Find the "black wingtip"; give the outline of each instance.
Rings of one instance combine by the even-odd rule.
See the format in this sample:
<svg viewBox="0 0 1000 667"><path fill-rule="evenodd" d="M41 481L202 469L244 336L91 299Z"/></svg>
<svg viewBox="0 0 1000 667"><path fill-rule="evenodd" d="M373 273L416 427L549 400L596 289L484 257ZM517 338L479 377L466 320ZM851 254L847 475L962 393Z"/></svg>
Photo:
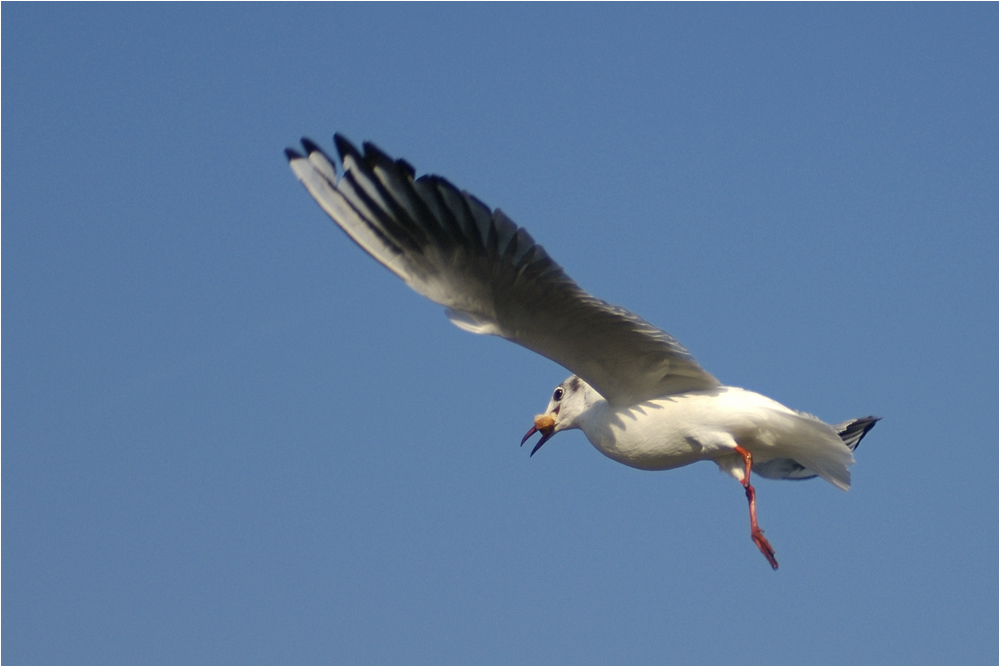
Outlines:
<svg viewBox="0 0 1000 667"><path fill-rule="evenodd" d="M838 433L846 445L854 452L862 440L881 418L873 416L869 416L852 420L841 430Z"/></svg>
<svg viewBox="0 0 1000 667"><path fill-rule="evenodd" d="M857 420L857 422L863 429L861 437L859 440L865 436L876 424L877 422L882 420L882 417L873 416L870 416Z"/></svg>
<svg viewBox="0 0 1000 667"><path fill-rule="evenodd" d="M408 162L404 159L401 158L396 160L396 164L403 170L408 174L411 179L415 178L415 168Z"/></svg>
<svg viewBox="0 0 1000 667"><path fill-rule="evenodd" d="M289 162L296 159L300 159L305 157L299 153L295 150L291 148L285 148L284 152Z"/></svg>
<svg viewBox="0 0 1000 667"><path fill-rule="evenodd" d="M362 145L364 152L365 163L369 168L373 168L379 166L386 169L391 168L394 163L393 159L373 143L369 141L365 141Z"/></svg>
<svg viewBox="0 0 1000 667"><path fill-rule="evenodd" d="M352 156L358 163L362 163L363 159L361 155L354 145L340 133L336 133L333 138L336 148L341 159L341 161L348 155Z"/></svg>
<svg viewBox="0 0 1000 667"><path fill-rule="evenodd" d="M882 420L882 417L872 416L868 416L863 418L859 418L855 420L853 425L863 428L865 433L871 430L877 422Z"/></svg>
<svg viewBox="0 0 1000 667"><path fill-rule="evenodd" d="M308 153L317 152L322 152L321 148L317 144L307 137L302 137L301 142Z"/></svg>

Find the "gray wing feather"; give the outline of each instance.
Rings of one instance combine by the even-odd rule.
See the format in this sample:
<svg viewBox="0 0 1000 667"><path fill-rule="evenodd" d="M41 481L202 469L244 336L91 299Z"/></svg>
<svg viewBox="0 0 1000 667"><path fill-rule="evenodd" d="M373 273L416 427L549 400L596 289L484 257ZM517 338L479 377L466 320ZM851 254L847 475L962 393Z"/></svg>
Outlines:
<svg viewBox="0 0 1000 667"><path fill-rule="evenodd" d="M328 215L360 246L419 293L444 306L451 322L468 331L501 336L556 361L588 382L612 404L626 405L669 394L717 387L718 381L702 369L679 341L625 309L603 302L581 289L525 230L518 227L499 209L492 211L478 199L437 176L414 177L414 169L403 160L394 160L370 143L363 144L364 155L338 134L334 137L344 172L338 180L335 163L312 142L304 139L305 156L291 149L286 151L292 170Z"/></svg>

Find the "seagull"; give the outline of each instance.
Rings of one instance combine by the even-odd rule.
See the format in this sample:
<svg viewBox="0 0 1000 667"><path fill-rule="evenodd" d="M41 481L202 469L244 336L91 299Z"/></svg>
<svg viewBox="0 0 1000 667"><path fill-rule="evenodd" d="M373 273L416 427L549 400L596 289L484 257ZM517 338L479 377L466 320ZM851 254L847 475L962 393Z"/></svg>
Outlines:
<svg viewBox="0 0 1000 667"><path fill-rule="evenodd" d="M324 211L359 246L418 293L445 307L449 321L466 331L503 337L562 365L573 374L555 388L544 412L536 417L520 445L539 432L531 457L558 432L579 428L596 449L613 460L641 470L666 470L708 460L742 484L749 506L751 538L774 570L778 568L775 552L758 524L751 471L764 478L802 480L819 476L842 490L848 490L854 449L880 418L869 416L831 425L752 391L724 385L706 371L674 337L627 310L596 298L580 288L529 234L498 209L493 209L438 175L415 176L415 169L405 160L392 158L368 141L362 145L363 153L338 133L333 137L342 169L314 142L302 138L303 151L285 149L291 170Z"/></svg>

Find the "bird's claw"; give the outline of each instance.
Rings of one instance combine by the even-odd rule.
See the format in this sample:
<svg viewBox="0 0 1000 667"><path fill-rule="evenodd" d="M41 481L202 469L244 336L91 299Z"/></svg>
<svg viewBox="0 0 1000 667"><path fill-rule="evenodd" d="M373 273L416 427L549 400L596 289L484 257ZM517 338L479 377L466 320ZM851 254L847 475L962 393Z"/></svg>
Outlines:
<svg viewBox="0 0 1000 667"><path fill-rule="evenodd" d="M775 558L775 551L768 541L763 535L763 531L759 529L752 533L752 539L774 570L778 570L778 563Z"/></svg>

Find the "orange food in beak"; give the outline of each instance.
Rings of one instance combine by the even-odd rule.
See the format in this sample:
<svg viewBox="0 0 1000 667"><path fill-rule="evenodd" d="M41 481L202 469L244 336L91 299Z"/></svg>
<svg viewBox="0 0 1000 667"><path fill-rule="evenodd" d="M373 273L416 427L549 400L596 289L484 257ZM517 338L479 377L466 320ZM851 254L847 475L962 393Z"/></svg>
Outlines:
<svg viewBox="0 0 1000 667"><path fill-rule="evenodd" d="M555 425L555 418L550 414L543 414L535 417L534 423L536 430L545 434L551 432Z"/></svg>
<svg viewBox="0 0 1000 667"><path fill-rule="evenodd" d="M533 426L525 435L521 442L522 446L534 433L541 433L542 437L534 447L531 452L531 456L549 439L555 434L555 415L554 414L543 414L535 417Z"/></svg>

